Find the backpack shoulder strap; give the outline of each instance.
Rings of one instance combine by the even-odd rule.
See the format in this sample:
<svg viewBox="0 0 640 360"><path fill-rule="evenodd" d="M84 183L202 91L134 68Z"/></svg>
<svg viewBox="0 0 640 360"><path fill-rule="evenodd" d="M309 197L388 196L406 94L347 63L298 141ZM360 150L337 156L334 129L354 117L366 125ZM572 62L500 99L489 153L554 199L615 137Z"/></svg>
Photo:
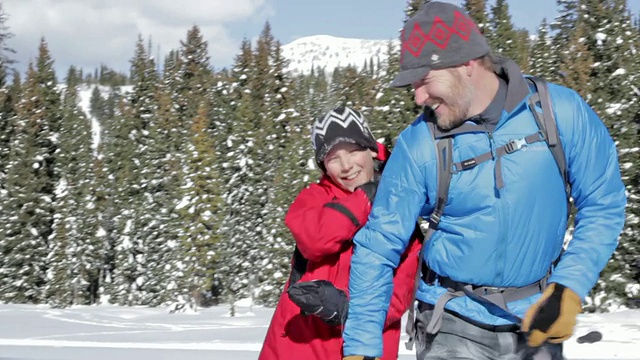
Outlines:
<svg viewBox="0 0 640 360"><path fill-rule="evenodd" d="M556 119L553 111L547 83L544 79L533 76L526 77L535 87L536 93L531 96L529 101L532 112L539 128L544 136L548 146L557 164L565 185L565 189L567 200L571 197L571 189L568 177L566 160L564 151L559 134ZM542 113L537 110L536 103L539 103Z"/></svg>
<svg viewBox="0 0 640 360"><path fill-rule="evenodd" d="M427 123L435 146L437 166L437 185L434 209L425 225L419 217L420 229L424 235L424 240L418 256L418 266L414 283L413 296L408 314L408 318L405 329L409 337L405 347L409 350L412 350L416 332L415 323L415 298L418 287L422 277L423 259L426 243L438 227L448 199L449 190L452 174L453 160L452 156L453 150L453 142L452 137L445 137L440 139L436 139L435 134L435 123L427 121Z"/></svg>
<svg viewBox="0 0 640 360"><path fill-rule="evenodd" d="M448 137L437 139L433 138L436 148L437 174L437 184L435 204L434 209L429 218L429 227L432 231L436 230L438 226L445 207L448 200L449 186L451 181L453 164L452 153L453 142L452 137ZM435 126L433 123L428 123L432 134L434 134ZM427 238L427 234L425 234L425 238Z"/></svg>

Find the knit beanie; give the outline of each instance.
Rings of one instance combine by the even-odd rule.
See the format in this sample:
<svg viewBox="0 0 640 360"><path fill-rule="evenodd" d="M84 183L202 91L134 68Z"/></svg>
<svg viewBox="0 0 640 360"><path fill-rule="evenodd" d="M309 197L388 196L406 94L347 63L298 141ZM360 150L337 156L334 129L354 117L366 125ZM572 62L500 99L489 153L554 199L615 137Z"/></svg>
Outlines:
<svg viewBox="0 0 640 360"><path fill-rule="evenodd" d="M319 167L324 170L323 161L326 156L333 147L340 143L351 143L378 152L378 148L377 143L365 119L361 113L348 107L341 106L330 111L316 120L312 128L311 140L315 151L315 160Z"/></svg>

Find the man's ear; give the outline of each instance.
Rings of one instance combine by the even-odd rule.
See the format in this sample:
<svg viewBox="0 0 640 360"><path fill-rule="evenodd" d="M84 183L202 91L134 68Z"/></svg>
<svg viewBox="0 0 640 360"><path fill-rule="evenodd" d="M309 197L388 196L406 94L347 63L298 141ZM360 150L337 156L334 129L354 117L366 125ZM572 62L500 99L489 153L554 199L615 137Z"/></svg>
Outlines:
<svg viewBox="0 0 640 360"><path fill-rule="evenodd" d="M466 76L467 77L471 77L473 73L478 65L476 60L470 60L461 65L462 75Z"/></svg>
<svg viewBox="0 0 640 360"><path fill-rule="evenodd" d="M378 153L374 151L369 149L369 151L371 154L373 159L376 159L378 155Z"/></svg>

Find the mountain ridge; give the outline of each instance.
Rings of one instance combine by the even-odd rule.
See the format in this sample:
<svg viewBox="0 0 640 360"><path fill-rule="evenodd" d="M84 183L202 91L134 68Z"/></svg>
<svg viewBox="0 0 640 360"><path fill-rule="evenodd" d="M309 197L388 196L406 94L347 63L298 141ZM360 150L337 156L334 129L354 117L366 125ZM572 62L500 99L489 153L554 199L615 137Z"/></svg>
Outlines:
<svg viewBox="0 0 640 360"><path fill-rule="evenodd" d="M371 39L344 38L327 35L315 35L299 38L282 46L283 56L290 61L288 68L291 75L309 74L312 68L324 68L326 73L330 74L337 67L345 67L351 65L360 69L373 58L374 64L382 64L386 63L389 44L391 43L396 50L399 43L397 39L378 40Z"/></svg>

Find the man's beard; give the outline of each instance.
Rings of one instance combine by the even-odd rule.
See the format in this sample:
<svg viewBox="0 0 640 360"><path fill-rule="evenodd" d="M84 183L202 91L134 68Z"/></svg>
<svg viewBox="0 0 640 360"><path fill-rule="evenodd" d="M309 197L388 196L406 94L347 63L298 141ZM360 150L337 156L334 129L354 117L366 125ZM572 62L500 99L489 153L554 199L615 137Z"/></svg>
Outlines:
<svg viewBox="0 0 640 360"><path fill-rule="evenodd" d="M453 73L455 81L451 89L449 96L446 96L447 100L442 99L441 106L445 105L448 111L444 116L440 117L436 115L436 118L438 127L445 131L451 130L463 124L467 120L469 111L471 104L472 93L470 88L464 86L461 76L457 73Z"/></svg>
<svg viewBox="0 0 640 360"><path fill-rule="evenodd" d="M436 115L437 124L440 129L445 131L449 131L458 127L463 124L466 120L466 116L459 116L457 111L453 114L449 114L451 115L444 118L438 117Z"/></svg>

